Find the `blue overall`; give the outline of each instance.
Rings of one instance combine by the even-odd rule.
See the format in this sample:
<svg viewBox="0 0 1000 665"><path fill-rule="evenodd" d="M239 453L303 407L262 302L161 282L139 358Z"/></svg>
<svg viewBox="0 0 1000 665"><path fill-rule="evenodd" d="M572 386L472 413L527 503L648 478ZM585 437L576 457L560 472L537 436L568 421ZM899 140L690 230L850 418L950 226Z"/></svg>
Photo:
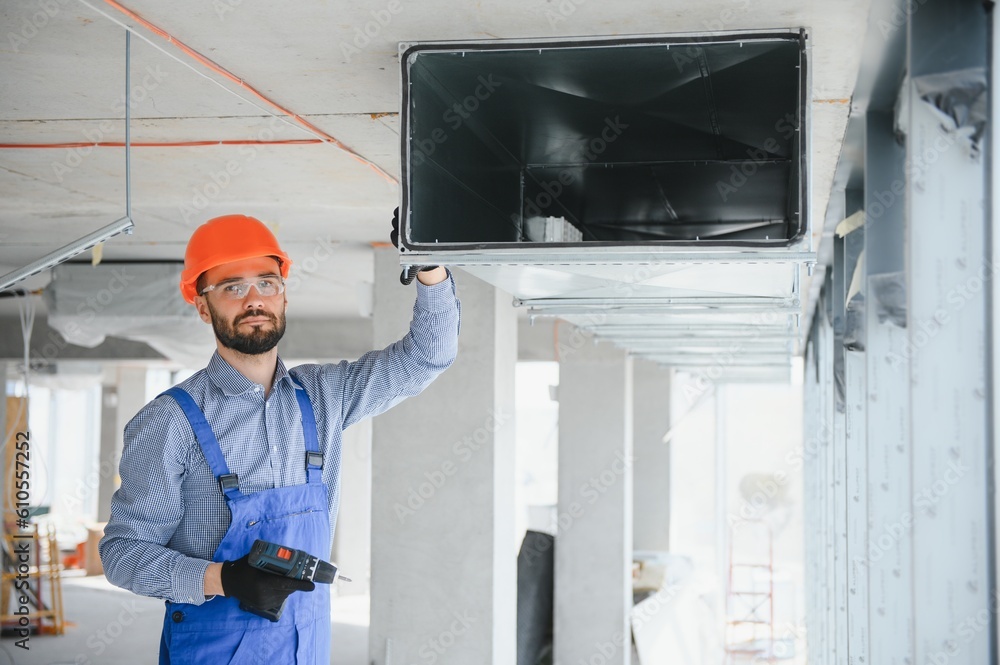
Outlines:
<svg viewBox="0 0 1000 665"><path fill-rule="evenodd" d="M279 621L273 622L240 609L238 599L218 595L200 605L167 602L160 649L160 664L180 665L199 664L221 665L268 664L328 665L330 661L330 588L325 584L317 584L313 592L293 592L288 598ZM327 488L322 481L322 459L307 453L319 453L316 423L311 403L302 385L293 377L305 439L307 482L301 485L273 488L245 495L240 492L226 462L214 433L192 397L180 387L174 387L162 393L172 396L182 407L213 474L219 482L231 514L231 524L213 556L214 563L239 559L249 552L254 541L261 539L302 550L324 559L328 558L331 546Z"/></svg>

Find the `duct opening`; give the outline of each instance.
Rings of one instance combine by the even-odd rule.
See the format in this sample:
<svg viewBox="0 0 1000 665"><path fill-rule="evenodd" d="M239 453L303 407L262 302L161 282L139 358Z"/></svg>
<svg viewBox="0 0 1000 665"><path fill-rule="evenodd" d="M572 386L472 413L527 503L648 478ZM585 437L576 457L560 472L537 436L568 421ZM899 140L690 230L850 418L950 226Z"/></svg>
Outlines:
<svg viewBox="0 0 1000 665"><path fill-rule="evenodd" d="M507 44L493 43L413 45L403 53L403 249L428 250L500 247L528 243L787 246L804 234L806 168L804 112L806 95L805 34L779 33L673 38Z"/></svg>

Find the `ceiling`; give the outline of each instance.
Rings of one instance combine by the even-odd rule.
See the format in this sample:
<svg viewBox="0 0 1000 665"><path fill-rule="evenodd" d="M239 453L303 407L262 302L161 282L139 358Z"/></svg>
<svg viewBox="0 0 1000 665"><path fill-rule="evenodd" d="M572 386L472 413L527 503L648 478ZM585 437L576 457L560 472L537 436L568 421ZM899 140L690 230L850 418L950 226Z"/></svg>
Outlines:
<svg viewBox="0 0 1000 665"><path fill-rule="evenodd" d="M135 234L111 239L103 249L103 260L181 260L187 238L196 226L212 216L233 212L255 215L271 224L300 271L301 285L292 300L295 316L317 318L362 316L373 271L371 243L386 241L392 210L399 200L399 42L611 36L806 27L811 37L812 220L823 220L851 104L868 18L868 0L836 2L710 0L695 5L677 0L635 0L619 3L531 0L463 3L407 0L277 3L256 0L174 1L52 0L24 3L2 0L0 20L13 31L0 46L0 264L2 273L16 268L125 214L124 149L89 145L124 141L125 24L136 29L132 41L132 212ZM0 315L17 309L8 301L0 306ZM26 285L41 286L47 279L39 275Z"/></svg>

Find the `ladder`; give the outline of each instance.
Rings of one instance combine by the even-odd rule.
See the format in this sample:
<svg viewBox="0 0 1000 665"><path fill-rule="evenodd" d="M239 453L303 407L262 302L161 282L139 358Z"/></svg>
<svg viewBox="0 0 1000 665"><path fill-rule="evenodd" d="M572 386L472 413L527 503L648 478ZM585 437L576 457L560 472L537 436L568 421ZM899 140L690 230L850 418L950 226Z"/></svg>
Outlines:
<svg viewBox="0 0 1000 665"><path fill-rule="evenodd" d="M760 519L745 519L734 522L730 527L729 550L729 570L727 584L725 638L726 664L731 665L770 662L774 661L775 632L774 613L774 585L773 532L770 525ZM737 560L735 555L738 550L744 557L746 551L755 553L745 560ZM736 548L737 539L750 546L744 548Z"/></svg>

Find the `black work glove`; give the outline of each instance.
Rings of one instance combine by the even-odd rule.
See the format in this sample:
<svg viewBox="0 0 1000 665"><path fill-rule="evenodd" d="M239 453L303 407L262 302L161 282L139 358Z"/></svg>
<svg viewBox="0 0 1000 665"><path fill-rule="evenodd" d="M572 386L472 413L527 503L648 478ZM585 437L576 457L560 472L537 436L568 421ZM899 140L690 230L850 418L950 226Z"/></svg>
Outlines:
<svg viewBox="0 0 1000 665"><path fill-rule="evenodd" d="M399 208L395 207L392 222L392 230L390 234L390 238L391 242L396 249L400 247L398 241L399 237Z"/></svg>
<svg viewBox="0 0 1000 665"><path fill-rule="evenodd" d="M413 281L416 276L417 272L435 270L439 266L410 266L401 272L400 279L401 284L408 285ZM399 248L399 208L397 207L394 211L392 222L392 230L390 234L390 239L394 247Z"/></svg>
<svg viewBox="0 0 1000 665"><path fill-rule="evenodd" d="M316 587L312 581L294 579L265 572L248 564L249 553L236 561L224 561L221 570L221 581L225 595L237 598L241 603L253 608L268 609L280 607L287 597L296 591L312 591Z"/></svg>

